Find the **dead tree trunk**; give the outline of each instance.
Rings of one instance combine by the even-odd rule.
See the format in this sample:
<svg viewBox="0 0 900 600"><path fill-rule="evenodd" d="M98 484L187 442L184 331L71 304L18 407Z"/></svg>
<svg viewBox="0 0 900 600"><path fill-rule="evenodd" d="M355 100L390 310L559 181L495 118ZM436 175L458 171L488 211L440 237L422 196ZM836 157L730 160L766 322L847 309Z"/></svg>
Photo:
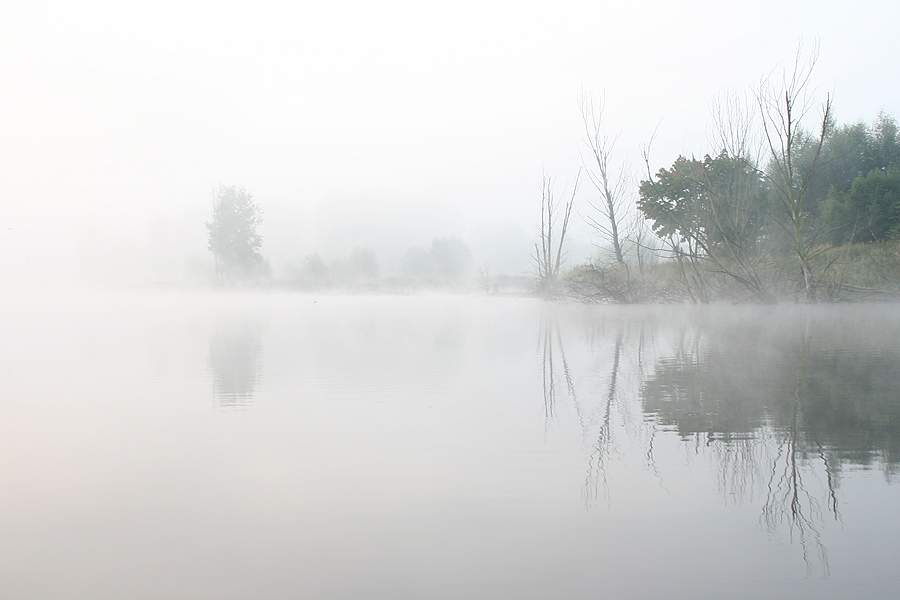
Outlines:
<svg viewBox="0 0 900 600"><path fill-rule="evenodd" d="M620 167L616 175L613 171L611 157L618 136L610 137L603 129L603 102L595 103L589 95L583 94L579 103L585 130L584 143L588 150L588 157L582 156L585 170L590 181L598 193L599 198L590 204L598 216L585 216L588 223L607 241L612 245L617 263L625 264L620 228L621 219L624 209L624 190L627 179L626 168Z"/></svg>
<svg viewBox="0 0 900 600"><path fill-rule="evenodd" d="M781 224L790 236L794 252L798 258L801 276L806 298L810 302L816 302L816 280L810 258L812 251L812 239L807 233L804 203L820 152L826 138L832 111L832 96L827 93L822 108L819 131L814 141L813 156L809 166L803 167L798 166L802 132L801 124L814 105L813 91L810 87L811 75L819 53L815 50L807 62L803 62L799 48L792 70L785 69L780 82L773 82L771 75L761 82L756 95L762 119L763 131L770 156L771 171L768 175L783 210Z"/></svg>
<svg viewBox="0 0 900 600"><path fill-rule="evenodd" d="M538 228L538 240L535 244L533 259L538 280L538 292L545 298L553 297L558 291L558 282L560 270L565 258L563 247L580 179L580 171L568 202L561 206L554 194L554 179L544 174L541 184L541 219Z"/></svg>

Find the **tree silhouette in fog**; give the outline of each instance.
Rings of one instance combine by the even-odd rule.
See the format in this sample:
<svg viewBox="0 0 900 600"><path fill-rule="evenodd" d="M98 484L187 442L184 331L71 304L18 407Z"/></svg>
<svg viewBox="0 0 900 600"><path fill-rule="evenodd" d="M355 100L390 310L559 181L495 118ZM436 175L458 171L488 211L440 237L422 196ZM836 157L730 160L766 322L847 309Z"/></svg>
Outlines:
<svg viewBox="0 0 900 600"><path fill-rule="evenodd" d="M261 211L252 196L241 186L220 186L213 202L213 218L205 224L208 234L208 247L215 257L217 282L244 278L262 272L264 263L259 251L263 239L256 229L262 221Z"/></svg>

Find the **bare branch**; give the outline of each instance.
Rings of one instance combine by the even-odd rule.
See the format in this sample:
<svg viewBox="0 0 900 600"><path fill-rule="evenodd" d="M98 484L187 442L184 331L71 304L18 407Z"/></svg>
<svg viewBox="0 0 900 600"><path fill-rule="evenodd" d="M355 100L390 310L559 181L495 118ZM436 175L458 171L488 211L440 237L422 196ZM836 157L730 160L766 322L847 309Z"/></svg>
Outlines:
<svg viewBox="0 0 900 600"><path fill-rule="evenodd" d="M621 234L618 227L624 211L625 188L629 178L627 166L623 164L615 175L612 171L611 158L619 135L611 136L606 133L603 120L604 100L595 102L590 94L583 92L579 101L579 105L585 132L584 144L587 150L587 159L582 153L582 163L589 180L600 196L596 202L590 202L592 209L599 214L600 218L590 217L586 219L593 228L612 244L617 262L624 264Z"/></svg>

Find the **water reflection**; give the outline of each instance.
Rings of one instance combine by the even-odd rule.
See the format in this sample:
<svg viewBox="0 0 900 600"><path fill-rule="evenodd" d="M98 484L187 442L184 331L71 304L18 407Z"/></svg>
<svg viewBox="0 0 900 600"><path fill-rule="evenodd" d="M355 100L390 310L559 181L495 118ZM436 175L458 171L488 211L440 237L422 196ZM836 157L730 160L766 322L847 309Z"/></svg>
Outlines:
<svg viewBox="0 0 900 600"><path fill-rule="evenodd" d="M146 597L390 597L616 598L769 597L896 597L892 557L900 553L899 488L890 484L898 468L900 306L750 308L553 306L513 298L336 297L236 293L194 298L183 294L84 300L77 310L55 300L43 313L7 311L0 343L5 369L0 416L0 502L15 519L0 519L0 598L120 598L122 589L141 589Z"/></svg>
<svg viewBox="0 0 900 600"><path fill-rule="evenodd" d="M675 428L683 438L704 434L711 440L728 442L770 430L792 437L804 456L823 457L832 463L831 477L838 478L842 464L881 467L889 480L896 472L900 434L900 398L894 384L900 372L900 351L895 330L848 332L844 326L807 316L803 323L778 323L765 327L756 322L733 323L727 327L697 328L692 332L693 342L676 347L674 354L659 358L654 374L646 380L640 393L644 409L662 424Z"/></svg>
<svg viewBox="0 0 900 600"><path fill-rule="evenodd" d="M564 388L575 405L576 410L580 412L580 408L575 392L561 336L558 317L554 314L544 314L541 319L539 345L542 356L542 378L545 420L545 428L549 426L554 417L558 391L562 386L559 380L561 374L564 378L565 386ZM562 374L558 371L562 368Z"/></svg>
<svg viewBox="0 0 900 600"><path fill-rule="evenodd" d="M599 409L598 427L594 435L594 440L588 460L588 466L583 491L585 501L589 505L595 502L599 497L599 489L603 489L603 497L610 501L610 494L607 465L608 458L616 452L615 429L613 425L614 409L619 406L619 397L617 393L617 381L619 373L622 344L622 332L620 328L616 333L612 359L609 367L608 380L602 394ZM582 418L583 429L585 424Z"/></svg>
<svg viewBox="0 0 900 600"><path fill-rule="evenodd" d="M565 365L575 411L583 432L592 431L585 490L587 501L610 497L609 461L618 453L617 435L644 446L647 467L663 481L653 458L653 443L659 430L675 431L686 448L711 460L717 471L718 493L726 504L754 503L760 507L760 523L769 533L783 535L798 545L809 572L829 573L828 555L822 533L828 522L841 519L839 496L842 469L848 467L881 469L889 482L895 478L900 460L900 397L893 383L900 378L900 337L896 319L878 320L853 311L840 318L827 310L799 309L776 317L759 313L735 311L711 320L711 312L666 328L655 329L646 318L632 324L628 320L596 319L577 324L566 343L586 343L595 362L574 378ZM544 370L553 372L552 352L544 351ZM545 382L545 404L552 407L554 400ZM573 381L593 392L575 394ZM564 356L562 335L556 335L560 356Z"/></svg>
<svg viewBox="0 0 900 600"><path fill-rule="evenodd" d="M639 404L630 400L634 397L627 384L641 379L644 366L645 335L643 325L632 327L622 322L605 323L599 330L590 330L584 342L589 345L589 352L574 352L577 357L588 356L590 362L581 370L589 372L589 376L576 385L574 370L566 356L566 348L558 312L542 315L540 342L542 353L543 390L545 412L545 423L547 428L554 419L559 390L565 388L565 397L572 403L588 456L582 493L586 506L590 507L602 500L611 505L610 462L619 459L624 459L621 443L638 441L645 445L645 466L662 482L653 454L653 446L656 424L643 418ZM636 350L632 354L627 351L632 347Z"/></svg>
<svg viewBox="0 0 900 600"><path fill-rule="evenodd" d="M259 379L261 350L261 328L257 323L248 321L226 321L218 324L210 340L209 363L213 372L213 395L216 406L219 410L240 409L245 408L251 401Z"/></svg>

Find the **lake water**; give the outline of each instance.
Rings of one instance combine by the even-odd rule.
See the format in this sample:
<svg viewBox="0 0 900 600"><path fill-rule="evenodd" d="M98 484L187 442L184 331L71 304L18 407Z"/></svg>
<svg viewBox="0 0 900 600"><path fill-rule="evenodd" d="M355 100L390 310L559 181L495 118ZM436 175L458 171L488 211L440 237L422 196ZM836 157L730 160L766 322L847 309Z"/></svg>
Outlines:
<svg viewBox="0 0 900 600"><path fill-rule="evenodd" d="M900 387L900 305L745 307L620 307L547 304L528 299L451 296L366 297L281 294L124 294L5 297L0 332L0 597L17 599L482 598L896 598L900 587Z"/></svg>

